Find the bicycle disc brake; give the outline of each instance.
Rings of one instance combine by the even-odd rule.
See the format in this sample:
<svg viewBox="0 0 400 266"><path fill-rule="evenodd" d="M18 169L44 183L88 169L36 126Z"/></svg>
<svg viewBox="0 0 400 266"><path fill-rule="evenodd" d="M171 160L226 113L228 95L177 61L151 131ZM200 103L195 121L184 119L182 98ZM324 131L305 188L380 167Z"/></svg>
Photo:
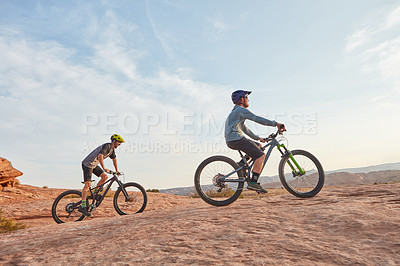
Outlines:
<svg viewBox="0 0 400 266"><path fill-rule="evenodd" d="M223 181L224 179L224 175L223 175L219 173L213 177L213 185L219 188L217 191L219 192L223 191L221 190L226 187Z"/></svg>
<svg viewBox="0 0 400 266"><path fill-rule="evenodd" d="M301 170L305 173L302 174L301 172L297 170L293 170L292 173L293 177L299 177L303 176L306 172L303 168Z"/></svg>

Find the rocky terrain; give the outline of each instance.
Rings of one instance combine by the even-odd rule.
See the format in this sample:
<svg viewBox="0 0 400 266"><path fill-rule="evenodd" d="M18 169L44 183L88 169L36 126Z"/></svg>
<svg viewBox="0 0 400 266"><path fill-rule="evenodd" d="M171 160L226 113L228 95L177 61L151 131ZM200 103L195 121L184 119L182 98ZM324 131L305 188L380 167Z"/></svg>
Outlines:
<svg viewBox="0 0 400 266"><path fill-rule="evenodd" d="M0 235L0 264L11 265L94 265L98 264L117 265L167 265L171 264L230 265L248 264L253 265L356 265L400 265L400 183L388 184L368 185L324 188L316 197L309 199L299 199L281 190L272 190L269 196L259 197L254 192L253 197L241 199L226 207L215 207L208 205L199 199L156 193L149 193L149 203L144 213L127 216L118 216L112 208L111 198L97 209L94 217L80 222L64 224L56 224L52 221L50 211L52 201L60 190L21 186L0 192L0 207L10 217L26 223L30 228L7 233Z"/></svg>
<svg viewBox="0 0 400 266"><path fill-rule="evenodd" d="M13 187L17 182L16 177L20 177L23 173L12 166L11 162L4 158L0 157L0 188L5 187L9 187L9 186Z"/></svg>

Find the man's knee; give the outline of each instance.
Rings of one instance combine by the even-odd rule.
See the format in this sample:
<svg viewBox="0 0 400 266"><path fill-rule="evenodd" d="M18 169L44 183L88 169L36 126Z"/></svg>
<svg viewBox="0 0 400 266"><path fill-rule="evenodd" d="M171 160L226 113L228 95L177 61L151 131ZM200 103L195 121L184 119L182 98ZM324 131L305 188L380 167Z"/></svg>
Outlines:
<svg viewBox="0 0 400 266"><path fill-rule="evenodd" d="M104 171L100 176L101 179L103 180L107 180L108 177L106 173Z"/></svg>
<svg viewBox="0 0 400 266"><path fill-rule="evenodd" d="M84 184L83 190L88 190L90 186L91 182L92 181L85 181Z"/></svg>
<svg viewBox="0 0 400 266"><path fill-rule="evenodd" d="M259 157L256 161L264 161L266 156L264 153L263 155Z"/></svg>

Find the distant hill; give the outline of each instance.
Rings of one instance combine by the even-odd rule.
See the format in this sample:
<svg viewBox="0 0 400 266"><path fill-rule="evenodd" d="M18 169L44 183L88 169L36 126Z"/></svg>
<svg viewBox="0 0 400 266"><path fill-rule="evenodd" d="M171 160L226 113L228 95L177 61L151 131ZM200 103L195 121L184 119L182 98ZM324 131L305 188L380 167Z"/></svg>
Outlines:
<svg viewBox="0 0 400 266"><path fill-rule="evenodd" d="M357 173L341 172L337 172L326 174L325 186L330 186L353 185L358 185L379 183L383 183L400 182L400 170L384 170L382 171L374 171L366 173Z"/></svg>
<svg viewBox="0 0 400 266"><path fill-rule="evenodd" d="M381 183L400 182L400 163L388 163L377 165L364 167L340 169L331 171L325 171L325 186L344 186L368 184ZM264 176L260 177L260 183L267 188L278 188L282 187L278 175L274 176ZM159 193L163 193L177 195L189 195L195 192L195 188L192 186L188 187L183 187L167 189L161 189Z"/></svg>
<svg viewBox="0 0 400 266"><path fill-rule="evenodd" d="M164 189L160 189L159 192L162 193L170 194L175 195L190 195L194 193L195 191L194 185L190 187L182 187L176 188Z"/></svg>
<svg viewBox="0 0 400 266"><path fill-rule="evenodd" d="M331 171L327 171L324 173L328 174L336 172L358 173L367 173L376 171L393 170L400 170L400 162L396 163L390 163L382 164L371 166L355 168L351 168L341 169Z"/></svg>

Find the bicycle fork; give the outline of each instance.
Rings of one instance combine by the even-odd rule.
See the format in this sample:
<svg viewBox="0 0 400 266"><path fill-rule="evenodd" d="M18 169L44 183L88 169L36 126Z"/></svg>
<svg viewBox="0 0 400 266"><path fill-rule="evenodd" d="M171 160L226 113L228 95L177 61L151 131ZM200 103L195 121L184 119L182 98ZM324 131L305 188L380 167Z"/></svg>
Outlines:
<svg viewBox="0 0 400 266"><path fill-rule="evenodd" d="M116 180L122 192L125 197L125 201L128 202L132 202L134 199L129 196L122 183L122 181L121 183L118 179Z"/></svg>
<svg viewBox="0 0 400 266"><path fill-rule="evenodd" d="M288 164L292 170L293 175L294 177L303 175L306 173L304 169L300 167L300 166L294 157L290 150L287 149L284 144L281 144L277 146L278 150L281 152L282 156L282 157L286 154L288 154L289 158L287 161ZM283 152L281 149L282 147L284 150Z"/></svg>

